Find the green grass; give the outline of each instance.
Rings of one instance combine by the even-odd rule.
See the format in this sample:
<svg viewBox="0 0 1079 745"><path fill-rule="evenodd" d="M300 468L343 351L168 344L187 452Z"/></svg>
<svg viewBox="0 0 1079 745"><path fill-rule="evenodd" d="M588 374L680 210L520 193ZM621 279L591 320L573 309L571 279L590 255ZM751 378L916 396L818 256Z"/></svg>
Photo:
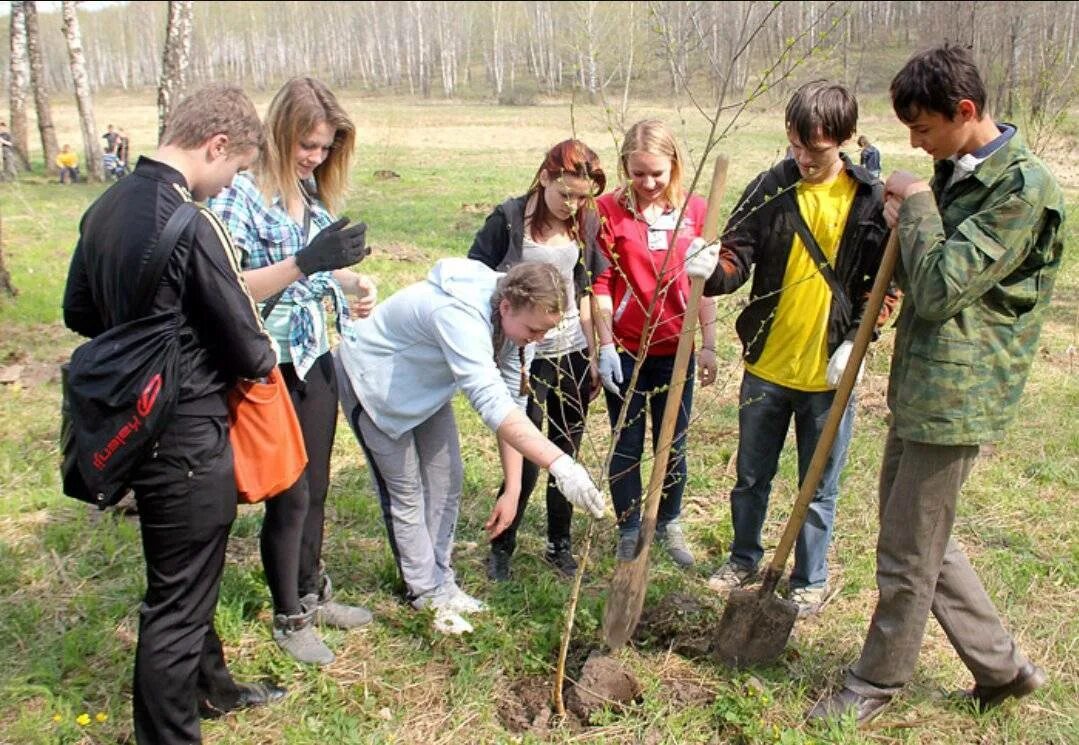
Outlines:
<svg viewBox="0 0 1079 745"><path fill-rule="evenodd" d="M519 735L506 729L500 717L521 680L551 680L569 591L541 562L545 519L538 489L521 530L512 583L494 587L484 576L486 543L482 527L500 478L493 438L461 400L457 404L467 474L455 556L461 584L493 607L469 637L448 640L430 632L429 619L400 602L400 585L362 456L344 422L338 426L324 556L341 596L373 608L377 622L363 633L326 632L339 661L322 671L292 663L278 652L269 633L270 605L257 552L261 507L242 508L231 541L216 620L236 677L283 679L292 693L281 705L203 724L210 743L524 742L911 743L1065 743L1079 740L1079 684L1075 639L1079 637L1079 542L1074 514L1079 503L1079 431L1071 413L1079 409L1079 271L1072 222L1064 267L1017 421L1005 441L976 467L962 496L955 531L1022 648L1049 671L1052 682L1043 693L987 716L973 716L943 698L944 692L971 684L936 623L930 623L915 680L871 729L859 733L848 721L826 729L805 726L804 712L856 658L875 599L876 480L886 422L884 395L891 332L872 350L843 486L831 563L837 594L822 616L799 624L784 659L764 669L738 673L649 644L618 653L644 684L643 702L623 712L605 711L583 732L553 727ZM99 515L60 495L57 473L58 384L46 376L43 383L0 386L0 608L0 743L105 743L130 739L130 678L143 572L137 524L111 514ZM525 188L546 146L570 135L568 106L512 107L413 104L345 97L361 131L347 215L367 221L375 252L362 267L378 279L382 295L422 276L435 258L465 253L489 206ZM79 216L102 188L91 184L61 187L33 177L2 187L4 256L20 295L0 302L0 365L55 366L79 341L61 327L60 298ZM720 300L719 383L697 393L690 439L690 479L684 512L700 564L688 573L657 555L651 569L648 606L677 591L712 602L704 581L721 562L731 537L728 501L737 436L738 352L732 329L738 296ZM723 148L735 155L727 203L784 148L776 112L759 112ZM576 619L574 651L597 647L603 603L613 567L614 528L600 526ZM875 105L869 123L890 167L928 171L928 161L909 151L903 129ZM99 98L101 116L130 120L137 145L151 140L152 96ZM795 494L793 439L781 461L765 543L774 546ZM597 109L576 109L577 130L599 151L613 184L616 170L612 140ZM609 440L603 405L597 401L589 419L585 459L595 472ZM705 127L685 113L689 145L699 148ZM1072 214L1079 215L1076 184L1068 184ZM378 180L374 170L397 171L400 179ZM577 518L575 540L582 542L586 524ZM649 110L677 123L679 112Z"/></svg>

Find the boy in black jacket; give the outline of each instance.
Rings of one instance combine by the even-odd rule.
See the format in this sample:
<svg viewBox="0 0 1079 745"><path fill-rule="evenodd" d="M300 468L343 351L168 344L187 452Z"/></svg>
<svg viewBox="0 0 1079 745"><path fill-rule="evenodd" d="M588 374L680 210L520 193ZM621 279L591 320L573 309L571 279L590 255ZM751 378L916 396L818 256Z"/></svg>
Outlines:
<svg viewBox="0 0 1079 745"><path fill-rule="evenodd" d="M213 622L230 526L236 514L237 497L228 429L226 392L236 379L266 376L276 363L274 351L242 281L228 234L211 212L202 210L177 244L156 291L151 313L179 306L188 321L181 333L181 382L176 413L164 429L151 457L134 471L131 485L137 500L148 584L140 612L133 695L135 735L138 743L200 743L199 712L209 716L281 698L285 689L263 684L232 681ZM62 302L66 326L91 338L126 320L124 310L134 302L138 271L173 212L184 202L203 200L217 193L255 159L263 134L255 108L240 88L216 86L195 93L175 107L155 158L141 157L133 173L107 190L84 214Z"/></svg>
<svg viewBox="0 0 1079 745"><path fill-rule="evenodd" d="M800 480L804 478L834 398L834 390L845 367L881 255L885 234L882 186L861 167L853 165L838 148L854 134L858 112L856 99L842 86L816 80L797 89L787 105L785 119L792 155L756 178L746 190L724 230L719 266L705 285L705 296L734 292L754 274L749 303L735 323L744 348L745 371L740 394L737 482L731 494L734 539L729 559L709 581L710 588L723 593L755 578L763 553L761 534L773 480L792 415L795 422ZM827 559L841 474L853 427L853 396L840 425L839 433L797 541L789 594L803 616L817 611L827 594Z"/></svg>

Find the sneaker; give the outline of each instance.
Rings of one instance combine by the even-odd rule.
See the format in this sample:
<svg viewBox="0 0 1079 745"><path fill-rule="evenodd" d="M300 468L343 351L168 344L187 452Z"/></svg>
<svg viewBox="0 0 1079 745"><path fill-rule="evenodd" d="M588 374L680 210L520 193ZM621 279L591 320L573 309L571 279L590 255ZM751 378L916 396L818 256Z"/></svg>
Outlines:
<svg viewBox="0 0 1079 745"><path fill-rule="evenodd" d="M443 605L435 608L433 623L434 630L440 633L452 635L459 635L467 633L472 633L474 630L471 624L458 613L454 611L447 605Z"/></svg>
<svg viewBox="0 0 1079 745"><path fill-rule="evenodd" d="M813 615L820 611L829 589L825 586L810 588L811 587L791 588L787 598L798 606L798 618L804 618L808 616Z"/></svg>
<svg viewBox="0 0 1079 745"><path fill-rule="evenodd" d="M742 586L754 579L757 573L755 568L746 567L736 563L729 561L710 577L707 583L709 588L720 594L727 593Z"/></svg>
<svg viewBox="0 0 1079 745"><path fill-rule="evenodd" d="M507 552L492 548L487 561L487 575L493 582L505 582L511 579L510 565L511 555Z"/></svg>
<svg viewBox="0 0 1079 745"><path fill-rule="evenodd" d="M616 557L618 561L628 562L633 560L636 555L636 549L639 536L639 528L628 529L621 531L616 550Z"/></svg>
<svg viewBox="0 0 1079 745"><path fill-rule="evenodd" d="M360 606L353 606L338 602L333 599L333 590L331 581L327 575L322 575L322 591L317 595L312 594L304 596L301 600L301 606L315 608L314 620L319 624L344 629L352 629L367 625L373 620L373 615L369 610Z"/></svg>
<svg viewBox="0 0 1079 745"><path fill-rule="evenodd" d="M545 561L551 565L565 578L571 579L575 577L578 569L578 564L573 555L568 541L560 541L556 542L548 542L544 556Z"/></svg>
<svg viewBox="0 0 1079 745"><path fill-rule="evenodd" d="M457 613L464 614L470 614L486 612L490 609L487 604L467 593L454 583L450 589L450 595L449 600L441 605Z"/></svg>
<svg viewBox="0 0 1079 745"><path fill-rule="evenodd" d="M275 615L273 621L273 639L280 648L299 662L318 665L326 665L335 661L335 656L316 633L312 622L315 610L305 610L302 605L301 613L292 615L280 614Z"/></svg>
<svg viewBox="0 0 1079 745"><path fill-rule="evenodd" d="M684 568L693 567L695 560L686 540L682 527L678 521L671 521L665 525L657 528L656 535L657 542L666 548L668 554L675 563Z"/></svg>

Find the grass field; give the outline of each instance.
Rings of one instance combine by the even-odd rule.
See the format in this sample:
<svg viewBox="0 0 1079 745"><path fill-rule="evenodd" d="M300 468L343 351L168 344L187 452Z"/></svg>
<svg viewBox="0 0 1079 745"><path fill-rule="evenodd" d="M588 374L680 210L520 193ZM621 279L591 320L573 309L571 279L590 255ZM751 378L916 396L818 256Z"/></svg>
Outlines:
<svg viewBox="0 0 1079 745"><path fill-rule="evenodd" d="M466 406L458 406L467 477L455 559L462 586L493 606L466 638L442 638L400 600L396 571L360 451L342 421L338 430L324 556L340 595L373 608L377 621L363 633L326 632L338 662L321 670L295 664L278 652L269 634L270 605L257 552L261 507L243 508L233 530L216 621L234 672L241 679L269 677L285 681L291 693L280 705L203 724L209 743L705 742L722 743L1079 743L1079 427L1072 417L1079 407L1079 262L1074 255L1079 186L1070 154L1050 161L1069 191L1069 248L1017 421L1004 441L978 464L962 496L955 531L1022 648L1049 671L1051 684L1036 695L986 716L973 716L944 695L971 682L938 626L931 620L915 680L876 723L860 732L848 721L826 729L805 725L804 712L857 656L875 598L876 480L886 423L884 399L891 331L871 351L839 508L831 563L835 593L822 615L799 624L783 661L764 669L734 674L708 659L678 655L660 634L618 654L645 685L641 704L596 716L590 726L560 725L525 707L550 685L569 587L543 565L543 499L534 497L514 562L515 581L496 587L485 578L486 543L482 527L499 481L494 439ZM57 471L58 401L57 366L80 340L61 326L60 299L80 215L102 189L100 185L59 186L33 174L14 185L0 185L4 257L20 294L0 301L0 372L19 381L0 385L0 683L0 743L114 743L131 741L130 678L143 577L137 523L110 513L99 515L60 494ZM576 132L598 150L614 182L614 139L598 109L552 104L523 108L406 102L345 96L361 134L347 214L367 221L374 254L362 267L379 281L382 295L423 276L436 257L464 254L491 205L525 189L546 147ZM689 597L699 605L682 619L686 633L708 636L719 604L704 583L724 558L731 536L727 494L733 484L739 366L733 323L741 298L720 300L720 382L696 393L685 516L699 565L686 573L655 552L647 607L676 608ZM728 208L751 176L773 162L786 145L777 111L753 111L721 149L733 156ZM613 566L614 526L600 527L577 618L574 657L599 646L599 621ZM97 119L128 128L135 152L149 152L154 130L153 93L100 96ZM882 147L886 171L900 167L927 173L930 162L907 146L905 129L882 113L863 119L862 129ZM796 492L793 441L783 456L765 541L773 548ZM656 114L676 124L693 153L699 153L706 127L696 112L639 108L634 118ZM584 457L596 475L610 438L599 401L591 413ZM80 149L74 107L57 105L59 137ZM393 170L400 178L379 180L377 170Z"/></svg>

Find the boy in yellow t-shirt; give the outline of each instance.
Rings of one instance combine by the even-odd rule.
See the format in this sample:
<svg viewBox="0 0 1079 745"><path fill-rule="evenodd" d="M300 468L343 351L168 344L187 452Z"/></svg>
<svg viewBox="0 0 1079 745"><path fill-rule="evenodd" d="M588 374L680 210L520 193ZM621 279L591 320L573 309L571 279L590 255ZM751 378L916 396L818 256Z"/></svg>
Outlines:
<svg viewBox="0 0 1079 745"><path fill-rule="evenodd" d="M56 165L59 169L60 173L60 183L76 183L78 180L79 164L78 155L71 149L70 145L65 144L57 155L55 161Z"/></svg>
<svg viewBox="0 0 1079 745"><path fill-rule="evenodd" d="M792 156L759 175L746 190L726 226L718 268L705 285L706 296L733 292L754 275L749 303L735 323L744 348L745 369L740 395L737 482L731 494L734 539L729 560L708 582L713 589L723 593L753 579L763 555L761 534L773 480L792 417L795 424L800 480L805 477L850 351L880 257L885 236L882 185L863 168L855 165L839 150L855 133L858 103L843 86L816 80L797 89L786 107L785 120ZM797 542L789 594L803 616L818 610L827 593L827 559L841 474L852 430L854 401L852 397Z"/></svg>

